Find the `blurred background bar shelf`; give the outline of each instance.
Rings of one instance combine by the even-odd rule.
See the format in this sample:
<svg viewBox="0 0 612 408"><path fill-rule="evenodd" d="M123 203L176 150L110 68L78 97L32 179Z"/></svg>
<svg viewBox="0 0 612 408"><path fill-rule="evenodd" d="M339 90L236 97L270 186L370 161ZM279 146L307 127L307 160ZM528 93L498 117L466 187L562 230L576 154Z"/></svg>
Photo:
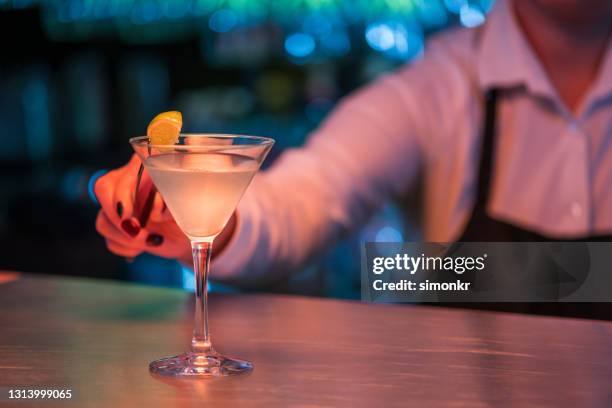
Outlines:
<svg viewBox="0 0 612 408"><path fill-rule="evenodd" d="M175 262L144 255L130 263L109 253L93 228L97 208L87 188L100 169L117 167L129 158L128 138L143 134L150 119L160 111L175 109L183 112L186 131L252 134L274 137L278 144L265 164L270 165L282 150L300 145L343 95L401 64L419 59L426 51L423 39L439 30L458 25L473 27L484 22L493 0L286 0L0 0L0 34L5 44L0 62L0 126L2 138L0 161L0 268L36 273L94 276L189 288L192 273ZM349 298L359 297L359 265L355 255L361 241L401 241L420 237L417 225L395 205L388 204L359 232L341 242L329 255L309 267L275 290ZM36 256L31 256L30 247L37 247Z"/></svg>

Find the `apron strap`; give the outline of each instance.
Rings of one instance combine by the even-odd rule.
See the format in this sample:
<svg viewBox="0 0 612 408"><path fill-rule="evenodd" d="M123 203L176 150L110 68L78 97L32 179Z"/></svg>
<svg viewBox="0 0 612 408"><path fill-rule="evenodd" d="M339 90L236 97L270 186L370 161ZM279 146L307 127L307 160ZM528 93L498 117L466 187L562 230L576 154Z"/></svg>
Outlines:
<svg viewBox="0 0 612 408"><path fill-rule="evenodd" d="M493 162L495 150L496 121L497 111L497 104L500 91L498 88L492 88L485 93L485 112L483 136L477 182L477 188L476 207L486 208L490 193L493 169Z"/></svg>

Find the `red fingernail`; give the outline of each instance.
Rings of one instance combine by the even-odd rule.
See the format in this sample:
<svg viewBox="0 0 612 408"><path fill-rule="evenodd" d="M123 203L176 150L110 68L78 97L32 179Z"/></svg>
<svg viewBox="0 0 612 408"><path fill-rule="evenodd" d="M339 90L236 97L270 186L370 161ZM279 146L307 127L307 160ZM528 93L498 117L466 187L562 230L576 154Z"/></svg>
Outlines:
<svg viewBox="0 0 612 408"><path fill-rule="evenodd" d="M124 231L129 235L133 237L136 237L139 233L141 228L137 220L133 218L129 218L123 221L122 220L121 226Z"/></svg>
<svg viewBox="0 0 612 408"><path fill-rule="evenodd" d="M149 234L146 240L146 244L150 246L161 246L164 240L163 236L162 236L158 234Z"/></svg>

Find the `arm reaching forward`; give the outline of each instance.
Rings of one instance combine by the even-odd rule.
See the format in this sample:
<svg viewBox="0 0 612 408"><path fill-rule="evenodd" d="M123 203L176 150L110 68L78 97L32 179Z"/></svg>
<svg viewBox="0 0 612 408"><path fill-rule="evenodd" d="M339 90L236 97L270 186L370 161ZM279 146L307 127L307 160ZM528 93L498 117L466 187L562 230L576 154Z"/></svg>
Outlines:
<svg viewBox="0 0 612 408"><path fill-rule="evenodd" d="M387 76L344 100L318 130L312 134L304 147L286 151L269 170L258 174L239 205L233 234L214 262L212 278L241 284L258 283L277 278L294 270L325 249L345 232L359 225L388 198L406 189L416 174L421 156L421 144L418 136L422 130L421 108L416 98L401 91L406 88L402 73Z"/></svg>

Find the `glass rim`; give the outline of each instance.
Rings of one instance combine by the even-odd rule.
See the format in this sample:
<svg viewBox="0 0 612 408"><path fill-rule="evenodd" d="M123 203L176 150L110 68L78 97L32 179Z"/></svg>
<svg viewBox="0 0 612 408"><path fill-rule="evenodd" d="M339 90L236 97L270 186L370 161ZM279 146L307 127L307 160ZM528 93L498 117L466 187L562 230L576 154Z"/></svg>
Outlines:
<svg viewBox="0 0 612 408"><path fill-rule="evenodd" d="M244 139L258 142L259 143L232 145L223 144L191 145L185 145L173 144L171 145L155 144L150 143L148 136L139 136L130 138L129 143L133 145L139 145L160 148L215 148L229 148L233 149L238 148L252 148L256 146L270 146L274 144L275 140L269 137L237 134L211 133L180 133L178 137L203 137L211 139Z"/></svg>

